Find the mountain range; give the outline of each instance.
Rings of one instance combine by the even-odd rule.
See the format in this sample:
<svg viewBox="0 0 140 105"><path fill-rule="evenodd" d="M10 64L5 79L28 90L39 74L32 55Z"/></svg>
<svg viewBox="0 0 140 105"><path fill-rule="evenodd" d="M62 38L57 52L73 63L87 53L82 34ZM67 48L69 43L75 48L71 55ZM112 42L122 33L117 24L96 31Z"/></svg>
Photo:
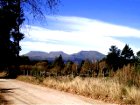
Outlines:
<svg viewBox="0 0 140 105"><path fill-rule="evenodd" d="M67 54L61 51L56 51L48 53L47 52L37 51L30 51L29 53L25 54L24 55L24 56L28 56L30 60L49 60L51 61L55 59L55 58L60 56L60 55L62 56L64 61L66 61L70 60L75 62L79 62L83 60L87 59L91 61L100 60L104 58L105 56L105 55L99 52L95 51L81 51L77 53L71 54Z"/></svg>

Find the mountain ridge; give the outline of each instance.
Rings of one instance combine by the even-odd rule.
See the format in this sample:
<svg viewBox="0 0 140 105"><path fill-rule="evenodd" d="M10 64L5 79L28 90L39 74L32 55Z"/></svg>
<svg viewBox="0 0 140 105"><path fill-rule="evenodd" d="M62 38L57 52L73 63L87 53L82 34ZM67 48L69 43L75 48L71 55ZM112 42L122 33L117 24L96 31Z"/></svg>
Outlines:
<svg viewBox="0 0 140 105"><path fill-rule="evenodd" d="M64 61L70 60L75 62L79 62L83 60L88 59L91 61L96 60L100 60L104 58L105 56L105 55L97 51L81 51L76 53L70 54L68 54L62 51L52 51L48 53L49 52L37 51L31 51L25 54L24 55L24 56L28 56L30 60L54 60L55 58L60 56L61 55L63 57Z"/></svg>

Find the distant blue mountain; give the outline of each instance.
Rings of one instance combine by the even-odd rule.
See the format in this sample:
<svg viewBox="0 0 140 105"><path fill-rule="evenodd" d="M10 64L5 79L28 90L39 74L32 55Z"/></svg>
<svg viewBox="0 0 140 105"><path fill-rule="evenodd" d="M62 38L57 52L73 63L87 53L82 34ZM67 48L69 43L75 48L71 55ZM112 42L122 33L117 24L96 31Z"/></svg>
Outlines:
<svg viewBox="0 0 140 105"><path fill-rule="evenodd" d="M104 58L105 56L105 55L99 52L95 51L81 51L77 53L71 54L70 55L65 53L61 51L51 52L50 53L38 51L30 51L29 53L25 54L24 55L29 57L31 61L32 60L54 60L55 58L60 56L61 55L63 57L64 61L70 60L74 62L82 62L80 61L85 60L87 59L91 61L100 60Z"/></svg>

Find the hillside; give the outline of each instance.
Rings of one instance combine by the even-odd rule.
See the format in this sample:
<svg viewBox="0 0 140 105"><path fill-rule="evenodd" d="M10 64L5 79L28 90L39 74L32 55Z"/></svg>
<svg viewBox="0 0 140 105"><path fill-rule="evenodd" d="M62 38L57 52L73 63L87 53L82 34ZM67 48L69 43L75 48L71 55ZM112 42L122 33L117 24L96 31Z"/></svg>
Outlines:
<svg viewBox="0 0 140 105"><path fill-rule="evenodd" d="M57 57L61 55L62 55L62 56L64 60L65 61L70 60L75 62L79 62L83 60L88 59L92 61L99 60L100 60L105 57L105 55L99 52L95 51L81 51L77 53L71 54L70 55L65 53L61 51L51 52L50 53L38 51L30 51L29 53L25 54L24 55L29 57L31 61L32 60L53 60Z"/></svg>

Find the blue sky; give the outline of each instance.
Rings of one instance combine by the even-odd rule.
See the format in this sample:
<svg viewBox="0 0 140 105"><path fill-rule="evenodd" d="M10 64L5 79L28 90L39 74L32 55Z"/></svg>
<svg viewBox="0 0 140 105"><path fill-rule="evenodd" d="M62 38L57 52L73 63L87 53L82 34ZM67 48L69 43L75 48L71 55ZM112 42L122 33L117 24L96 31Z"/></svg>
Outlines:
<svg viewBox="0 0 140 105"><path fill-rule="evenodd" d="M41 23L34 21L34 23L29 24L31 25L25 23L25 25L22 30L25 34L25 39L21 42L22 48L21 54L28 53L26 52L33 51L44 51L48 52L53 51L63 51L69 54L79 52L77 51L86 50L95 50L105 54L107 54L111 45L115 45L119 48L122 49L126 43L136 52L140 50L140 0L61 0L61 3L58 8L59 11L56 14L52 15L45 14L45 16L46 20L42 20Z"/></svg>
<svg viewBox="0 0 140 105"><path fill-rule="evenodd" d="M139 3L140 5L140 0L63 0L62 3L62 7L61 5L59 13L60 15L73 16L86 17L88 18L100 20L111 23L117 24L130 26L131 27L140 28L140 23L139 25L140 19L139 20L140 12L139 10L140 8Z"/></svg>

